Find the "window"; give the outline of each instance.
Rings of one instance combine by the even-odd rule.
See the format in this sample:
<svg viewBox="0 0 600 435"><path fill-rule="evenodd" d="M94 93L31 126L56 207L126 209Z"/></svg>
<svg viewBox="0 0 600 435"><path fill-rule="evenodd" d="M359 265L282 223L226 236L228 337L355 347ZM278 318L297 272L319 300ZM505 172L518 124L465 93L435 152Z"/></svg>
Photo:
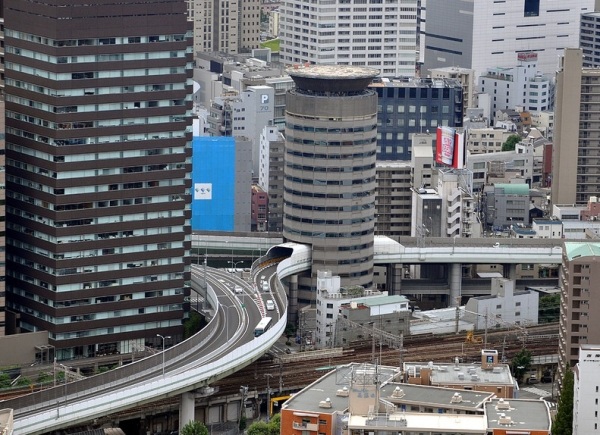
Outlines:
<svg viewBox="0 0 600 435"><path fill-rule="evenodd" d="M524 16L526 17L539 16L540 2L540 0L525 0L524 3Z"/></svg>

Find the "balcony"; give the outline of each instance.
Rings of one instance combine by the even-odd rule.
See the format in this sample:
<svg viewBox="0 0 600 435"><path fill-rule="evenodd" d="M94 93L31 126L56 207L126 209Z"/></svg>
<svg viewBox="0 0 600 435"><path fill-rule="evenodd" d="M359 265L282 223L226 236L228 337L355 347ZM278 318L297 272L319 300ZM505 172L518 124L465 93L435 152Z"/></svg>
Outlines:
<svg viewBox="0 0 600 435"><path fill-rule="evenodd" d="M293 429L298 430L312 431L317 432L318 430L318 424L314 423L303 423L293 422Z"/></svg>

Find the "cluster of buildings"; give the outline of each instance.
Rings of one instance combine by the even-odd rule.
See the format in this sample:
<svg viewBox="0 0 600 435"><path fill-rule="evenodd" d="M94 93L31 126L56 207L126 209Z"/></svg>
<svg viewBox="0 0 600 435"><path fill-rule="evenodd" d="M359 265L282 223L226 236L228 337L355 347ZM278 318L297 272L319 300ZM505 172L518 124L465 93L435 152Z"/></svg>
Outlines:
<svg viewBox="0 0 600 435"><path fill-rule="evenodd" d="M402 367L393 367L369 364L354 364L339 366L286 401L281 410L281 433L300 434L304 431L314 431L324 434L346 433L350 434L421 433L448 434L500 434L523 433L550 434L551 423L550 412L545 401L515 399L516 385L507 365L498 363L496 351L483 350L480 365L467 365L456 361L447 365L415 362L404 363Z"/></svg>

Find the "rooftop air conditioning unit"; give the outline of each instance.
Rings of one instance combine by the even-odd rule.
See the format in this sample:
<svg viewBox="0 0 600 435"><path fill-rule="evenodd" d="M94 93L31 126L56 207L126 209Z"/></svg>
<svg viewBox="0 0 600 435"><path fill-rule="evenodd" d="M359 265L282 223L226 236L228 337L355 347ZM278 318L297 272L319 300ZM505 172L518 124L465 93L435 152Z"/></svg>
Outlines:
<svg viewBox="0 0 600 435"><path fill-rule="evenodd" d="M506 416L506 414L502 413L499 415L498 423L504 425L512 425L512 420L510 416Z"/></svg>
<svg viewBox="0 0 600 435"><path fill-rule="evenodd" d="M510 409L510 403L502 398L500 398L497 404L496 408L499 410L506 410Z"/></svg>
<svg viewBox="0 0 600 435"><path fill-rule="evenodd" d="M347 387L345 385L342 389L338 389L336 392L336 396L341 397L348 397L349 395L349 391Z"/></svg>
<svg viewBox="0 0 600 435"><path fill-rule="evenodd" d="M331 398L327 398L323 401L320 401L319 403L319 407L322 408L332 408Z"/></svg>
<svg viewBox="0 0 600 435"><path fill-rule="evenodd" d="M462 402L462 395L460 393L456 392L451 399L451 403L458 403Z"/></svg>
<svg viewBox="0 0 600 435"><path fill-rule="evenodd" d="M400 398L404 397L405 394L403 390L398 386L393 390L392 397L395 398Z"/></svg>

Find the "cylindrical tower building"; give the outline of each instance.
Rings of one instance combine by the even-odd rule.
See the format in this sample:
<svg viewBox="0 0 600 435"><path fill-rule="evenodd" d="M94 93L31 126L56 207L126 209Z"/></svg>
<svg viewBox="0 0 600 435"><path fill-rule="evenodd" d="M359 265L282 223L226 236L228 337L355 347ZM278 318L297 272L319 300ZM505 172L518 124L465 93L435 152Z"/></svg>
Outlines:
<svg viewBox="0 0 600 435"><path fill-rule="evenodd" d="M341 285L346 287L356 285L371 289L373 280L373 257L375 202L375 175L377 120L377 94L366 87L379 72L373 69L350 66L311 66L290 68L287 72L295 82L296 87L288 92L286 103L286 132L283 235L286 240L311 245L313 260L310 287L314 289L318 270L328 270L341 277Z"/></svg>

